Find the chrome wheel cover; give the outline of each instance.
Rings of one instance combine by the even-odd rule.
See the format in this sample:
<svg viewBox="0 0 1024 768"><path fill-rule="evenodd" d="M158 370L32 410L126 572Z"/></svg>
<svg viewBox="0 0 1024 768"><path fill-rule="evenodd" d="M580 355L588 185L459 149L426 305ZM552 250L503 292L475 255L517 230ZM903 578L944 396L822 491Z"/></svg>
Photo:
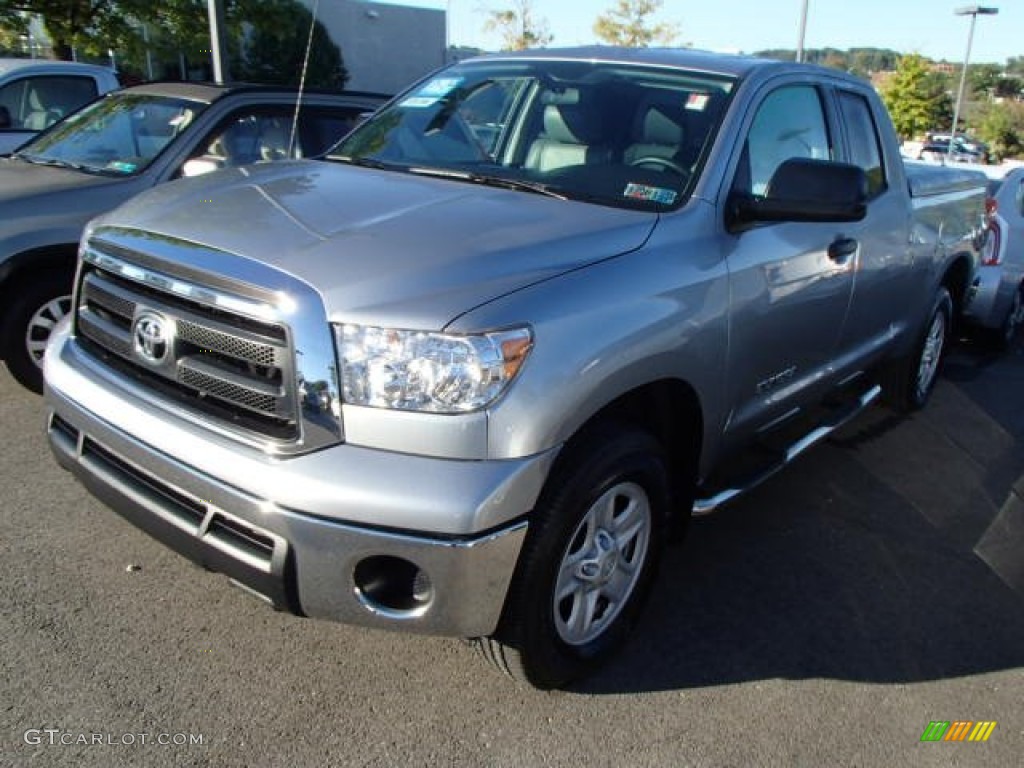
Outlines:
<svg viewBox="0 0 1024 768"><path fill-rule="evenodd" d="M586 512L569 541L558 569L553 597L554 622L559 636L566 644L577 646L586 644L598 638L612 623L627 603L639 580L647 557L652 529L652 512L648 495L640 485L632 482L621 482L609 489Z"/></svg>
<svg viewBox="0 0 1024 768"><path fill-rule="evenodd" d="M51 299L35 311L26 326L25 337L26 350L29 357L37 367L42 368L46 345L54 328L60 320L70 312L71 306L71 295L66 295Z"/></svg>
<svg viewBox="0 0 1024 768"><path fill-rule="evenodd" d="M944 312L938 310L933 318L924 342L919 364L916 383L916 391L919 398L923 398L928 392L933 384L936 377L944 345L946 332L946 317Z"/></svg>

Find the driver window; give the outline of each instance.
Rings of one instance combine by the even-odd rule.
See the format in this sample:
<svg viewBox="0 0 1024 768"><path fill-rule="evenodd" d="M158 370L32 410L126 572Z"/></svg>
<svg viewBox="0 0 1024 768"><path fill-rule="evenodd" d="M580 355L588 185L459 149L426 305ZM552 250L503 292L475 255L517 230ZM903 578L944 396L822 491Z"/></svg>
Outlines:
<svg viewBox="0 0 1024 768"><path fill-rule="evenodd" d="M811 86L787 86L774 91L760 105L750 128L744 148L744 163L734 185L737 191L758 196L764 195L773 174L784 161L793 158L828 159L833 157L820 97L817 89Z"/></svg>

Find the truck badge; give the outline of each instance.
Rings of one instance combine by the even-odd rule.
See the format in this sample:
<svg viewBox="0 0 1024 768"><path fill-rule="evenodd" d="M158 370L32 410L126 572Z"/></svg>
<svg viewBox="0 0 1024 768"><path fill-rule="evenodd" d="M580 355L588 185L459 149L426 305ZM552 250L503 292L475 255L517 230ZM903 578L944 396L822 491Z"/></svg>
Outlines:
<svg viewBox="0 0 1024 768"><path fill-rule="evenodd" d="M144 311L136 319L133 328L133 346L137 356L148 365L158 366L164 363L168 356L171 348L172 333L166 320L160 315L150 311Z"/></svg>

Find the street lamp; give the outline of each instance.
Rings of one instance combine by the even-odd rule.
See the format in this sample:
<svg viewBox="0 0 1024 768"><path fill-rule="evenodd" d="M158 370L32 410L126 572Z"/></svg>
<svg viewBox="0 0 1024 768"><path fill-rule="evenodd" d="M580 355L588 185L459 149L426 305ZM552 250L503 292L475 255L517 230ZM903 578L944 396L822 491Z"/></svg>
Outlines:
<svg viewBox="0 0 1024 768"><path fill-rule="evenodd" d="M998 14L998 8L973 5L955 9L954 14L960 16L971 16L971 20L963 68L961 74L954 114L951 135L947 151L947 157L951 158L963 99L968 64L970 57L976 20L978 15L994 15Z"/></svg>
<svg viewBox="0 0 1024 768"><path fill-rule="evenodd" d="M795 58L796 62L802 62L804 59L804 44L806 29L808 10L808 0L802 0L801 14L800 17L798 39L798 45Z"/></svg>

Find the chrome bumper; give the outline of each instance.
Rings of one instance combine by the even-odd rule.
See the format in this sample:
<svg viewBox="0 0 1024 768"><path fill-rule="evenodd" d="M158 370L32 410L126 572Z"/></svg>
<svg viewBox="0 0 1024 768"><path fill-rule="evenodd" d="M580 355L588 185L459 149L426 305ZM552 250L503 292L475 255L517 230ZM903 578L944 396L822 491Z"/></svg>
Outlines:
<svg viewBox="0 0 1024 768"><path fill-rule="evenodd" d="M103 502L166 545L207 568L223 573L282 609L298 614L379 628L467 637L490 634L496 627L527 528L526 518L549 460L544 457L516 462L460 462L428 459L340 445L313 454L307 467L303 457L261 462L245 456L251 478L238 471L239 455L230 471L216 472L217 463L196 466L181 449L180 425L168 419L160 447L115 423L138 424L132 403L121 394L120 414L109 410L86 371L75 370L74 343L62 331L47 352L48 439L56 459ZM343 508L374 508L395 495L395 487L420 489L391 520L382 515L377 523L339 519L294 504L303 497L305 472L322 467L331 462L338 468L330 478ZM425 521L438 526L426 531L390 522L434 506ZM463 532L447 530L438 516L459 502L465 509L446 520L470 527ZM457 471L466 485L439 486L429 473L432 468L450 481ZM379 487L381 473L371 462L385 462L392 477L391 487ZM148 414L148 422L163 421L160 415ZM274 495L259 492L276 487Z"/></svg>

